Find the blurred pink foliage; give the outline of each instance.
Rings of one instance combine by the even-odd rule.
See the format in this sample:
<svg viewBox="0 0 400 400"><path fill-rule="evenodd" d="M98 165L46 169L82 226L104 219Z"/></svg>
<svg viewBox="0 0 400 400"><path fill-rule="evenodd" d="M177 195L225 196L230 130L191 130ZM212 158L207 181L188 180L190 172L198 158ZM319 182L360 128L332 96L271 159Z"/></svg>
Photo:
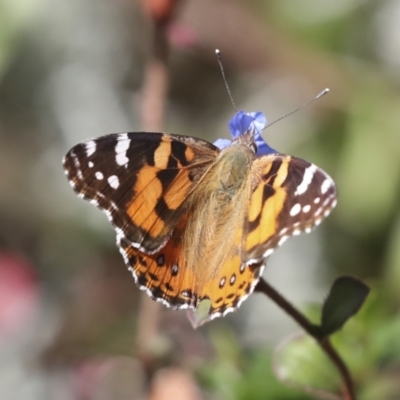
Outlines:
<svg viewBox="0 0 400 400"><path fill-rule="evenodd" d="M177 48L186 49L194 48L200 44L200 39L198 33L192 28L188 25L180 23L172 23L167 26L166 30L166 34L170 43Z"/></svg>
<svg viewBox="0 0 400 400"><path fill-rule="evenodd" d="M40 296L40 290L37 277L32 265L25 260L13 254L12 253L0 253L0 339L6 339L23 331L34 318L39 308Z"/></svg>

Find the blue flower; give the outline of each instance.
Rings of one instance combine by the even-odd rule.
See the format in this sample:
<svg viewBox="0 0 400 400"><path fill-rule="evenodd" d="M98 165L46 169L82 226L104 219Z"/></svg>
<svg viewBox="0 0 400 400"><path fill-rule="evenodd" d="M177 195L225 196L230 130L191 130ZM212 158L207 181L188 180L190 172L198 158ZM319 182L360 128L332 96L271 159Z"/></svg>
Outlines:
<svg viewBox="0 0 400 400"><path fill-rule="evenodd" d="M256 112L246 113L242 111L238 111L234 116L229 123L229 128L232 138L235 139L246 132L250 130L253 136L257 149L256 155L259 156L273 153L277 153L275 150L268 146L259 133L267 126L267 120L264 114L260 112ZM225 148L231 145L231 141L227 139L219 139L214 142L214 145L221 149Z"/></svg>

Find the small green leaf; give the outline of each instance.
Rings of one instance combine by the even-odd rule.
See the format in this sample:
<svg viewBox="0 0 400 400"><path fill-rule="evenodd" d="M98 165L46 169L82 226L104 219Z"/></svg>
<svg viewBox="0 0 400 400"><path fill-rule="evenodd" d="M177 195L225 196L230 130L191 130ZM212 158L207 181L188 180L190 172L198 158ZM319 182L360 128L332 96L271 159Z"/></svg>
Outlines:
<svg viewBox="0 0 400 400"><path fill-rule="evenodd" d="M187 316L193 328L195 329L197 328L206 322L209 321L209 313L211 306L211 301L208 299L203 299L195 310L189 309L187 312Z"/></svg>
<svg viewBox="0 0 400 400"><path fill-rule="evenodd" d="M364 302L370 290L366 284L356 278L345 276L337 279L333 284L326 300L323 305L322 314L321 330L324 336L327 336L339 330L347 321L351 317L356 314Z"/></svg>

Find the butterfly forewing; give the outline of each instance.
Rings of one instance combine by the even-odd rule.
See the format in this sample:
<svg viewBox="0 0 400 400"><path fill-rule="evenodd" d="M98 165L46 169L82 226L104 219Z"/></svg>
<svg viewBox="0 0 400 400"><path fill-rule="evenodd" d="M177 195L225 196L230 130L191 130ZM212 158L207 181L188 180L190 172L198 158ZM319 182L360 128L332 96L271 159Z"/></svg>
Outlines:
<svg viewBox="0 0 400 400"><path fill-rule="evenodd" d="M123 237L135 247L143 251L151 253L156 251L164 245L184 212L184 205L188 195L209 164L215 159L219 150L208 142L189 137L147 132L145 133L133 133L113 134L78 144L69 151L64 159L64 167L71 185L80 196L94 204L104 211L116 229L118 237Z"/></svg>
<svg viewBox="0 0 400 400"><path fill-rule="evenodd" d="M298 158L285 155L274 154L257 158L252 165L252 175L255 179L254 186L250 199L248 214L245 224L245 233L243 237L244 254L247 262L256 262L266 258L289 237L304 232L309 232L327 216L336 204L336 188L333 180L323 171L313 164Z"/></svg>

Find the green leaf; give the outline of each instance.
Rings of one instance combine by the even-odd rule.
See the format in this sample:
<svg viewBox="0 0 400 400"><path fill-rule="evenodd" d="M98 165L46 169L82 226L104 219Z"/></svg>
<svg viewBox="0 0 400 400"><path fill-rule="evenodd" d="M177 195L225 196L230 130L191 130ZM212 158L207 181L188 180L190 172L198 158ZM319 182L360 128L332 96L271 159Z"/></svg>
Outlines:
<svg viewBox="0 0 400 400"><path fill-rule="evenodd" d="M211 302L209 299L202 300L195 310L189 309L187 312L187 316L193 328L195 329L197 328L206 322L209 321L209 313L211 306Z"/></svg>
<svg viewBox="0 0 400 400"><path fill-rule="evenodd" d="M337 279L332 286L329 294L323 305L322 314L321 330L323 335L327 336L339 330L347 321L351 317L356 314L364 302L370 290L366 284L356 278L345 276Z"/></svg>

